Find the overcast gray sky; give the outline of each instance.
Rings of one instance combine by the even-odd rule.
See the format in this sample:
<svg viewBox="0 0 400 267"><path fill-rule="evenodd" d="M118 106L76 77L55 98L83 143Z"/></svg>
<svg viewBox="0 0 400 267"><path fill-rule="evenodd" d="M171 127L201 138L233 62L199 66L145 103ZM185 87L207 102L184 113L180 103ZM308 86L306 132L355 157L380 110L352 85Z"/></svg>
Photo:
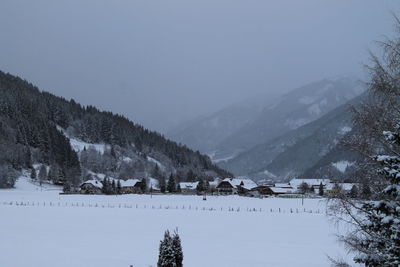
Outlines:
<svg viewBox="0 0 400 267"><path fill-rule="evenodd" d="M374 47L372 42L392 33L393 21L390 12L400 10L395 0L247 0L182 0L80 1L0 0L0 69L23 77L47 91L88 104L123 114L135 121L153 129L161 129L176 122L213 111L244 98L272 91L284 91L311 81L327 77L347 75L362 76L362 64L368 61L367 49Z"/></svg>

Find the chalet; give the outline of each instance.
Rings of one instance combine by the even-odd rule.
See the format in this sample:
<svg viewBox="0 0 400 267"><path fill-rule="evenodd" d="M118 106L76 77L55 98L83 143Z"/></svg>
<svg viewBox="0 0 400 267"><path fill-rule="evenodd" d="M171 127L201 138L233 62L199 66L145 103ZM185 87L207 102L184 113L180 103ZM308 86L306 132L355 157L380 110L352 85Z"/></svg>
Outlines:
<svg viewBox="0 0 400 267"><path fill-rule="evenodd" d="M273 191L271 190L270 186L259 186L252 188L248 193L248 195L253 196L268 196L273 195Z"/></svg>
<svg viewBox="0 0 400 267"><path fill-rule="evenodd" d="M214 181L210 181L209 184L209 191L212 195L213 194L218 192L217 188L219 184L220 184L222 180L219 178L215 178Z"/></svg>
<svg viewBox="0 0 400 267"><path fill-rule="evenodd" d="M250 179L244 178L243 179L239 178L227 178L222 181L219 184L216 188L219 194L244 194L250 191L252 188L257 187L256 183Z"/></svg>
<svg viewBox="0 0 400 267"><path fill-rule="evenodd" d="M292 188L286 188L274 187L270 187L271 190L273 195L275 195L290 194L294 193L294 189Z"/></svg>
<svg viewBox="0 0 400 267"><path fill-rule="evenodd" d="M281 188L292 189L294 188L288 183L275 183L273 187Z"/></svg>
<svg viewBox="0 0 400 267"><path fill-rule="evenodd" d="M141 185L142 183L140 180L136 179L130 179L126 180L120 180L121 188L121 190L123 194L142 193Z"/></svg>
<svg viewBox="0 0 400 267"><path fill-rule="evenodd" d="M195 194L196 192L197 186L199 182L180 182L179 185L183 194Z"/></svg>
<svg viewBox="0 0 400 267"><path fill-rule="evenodd" d="M84 194L101 194L102 192L103 184L99 181L94 179L83 182L80 186L80 192Z"/></svg>

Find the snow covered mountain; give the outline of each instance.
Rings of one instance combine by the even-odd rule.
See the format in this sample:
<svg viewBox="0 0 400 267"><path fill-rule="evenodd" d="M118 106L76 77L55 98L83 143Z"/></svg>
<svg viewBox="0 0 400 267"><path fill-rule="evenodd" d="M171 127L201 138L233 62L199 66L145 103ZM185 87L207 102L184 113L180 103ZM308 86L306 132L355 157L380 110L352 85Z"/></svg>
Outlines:
<svg viewBox="0 0 400 267"><path fill-rule="evenodd" d="M274 102L278 96L271 94L270 95L260 96L260 97L248 99L242 102L231 105L221 110L208 115L202 116L184 123L175 128L167 133L167 136L173 140L187 145L202 152L211 154L222 141L246 125L252 122L262 111L265 106Z"/></svg>
<svg viewBox="0 0 400 267"><path fill-rule="evenodd" d="M339 139L352 130L351 125L351 114L349 110L350 105L357 105L363 99L363 95L348 102L329 112L320 118L263 144L256 146L232 159L225 162L220 162L219 165L231 171L237 175L251 174L255 177L261 178L282 179L295 176L314 177L319 177L328 173L326 168L329 167L330 173L335 172L344 173L346 169L355 160L355 155L338 146ZM324 168L324 173L320 170Z"/></svg>
<svg viewBox="0 0 400 267"><path fill-rule="evenodd" d="M290 131L298 128L320 118L332 110L336 108L362 93L365 89L361 82L351 78L341 78L339 79L326 79L312 83L296 89L280 97L273 105L266 106L263 110L251 123L244 126L228 137L223 140L216 148L217 152L214 158L228 158L239 151L245 151L250 149L257 145L265 143L285 134Z"/></svg>
<svg viewBox="0 0 400 267"><path fill-rule="evenodd" d="M101 111L92 106L83 106L77 103L73 99L69 100L41 91L36 87L21 78L0 71L0 152L0 172L6 175L0 175L0 187L12 187L14 180L9 177L16 177L18 172L22 169L31 169L33 164L39 163L50 167L48 178L57 183L78 185L81 180L89 177L90 172L107 174L109 176L123 179L132 178L145 178L151 174L162 181L171 174L179 176L180 180L196 177L205 178L231 175L212 163L210 158L165 138L159 133L150 131L120 115L109 112Z"/></svg>

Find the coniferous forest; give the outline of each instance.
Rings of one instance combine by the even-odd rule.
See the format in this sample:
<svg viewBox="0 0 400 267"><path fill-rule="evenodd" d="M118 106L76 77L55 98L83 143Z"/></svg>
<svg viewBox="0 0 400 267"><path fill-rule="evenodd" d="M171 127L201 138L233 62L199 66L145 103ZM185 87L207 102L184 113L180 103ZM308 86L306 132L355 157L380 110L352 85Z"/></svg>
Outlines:
<svg viewBox="0 0 400 267"><path fill-rule="evenodd" d="M163 181L172 174L177 181L204 179L210 179L217 176L229 176L230 174L213 164L209 158L184 146L168 140L158 133L146 129L140 125L134 123L123 116L99 110L93 106L83 106L73 100L67 100L42 91L30 83L18 77L0 71L0 151L0 187L12 187L21 170L32 169L32 164L41 163L50 167L48 173L45 174L47 179L59 184L67 183L75 187L84 179L88 179L91 172L98 172L124 179L133 178L142 178L148 175ZM106 149L102 153L90 147L86 147L81 151L73 150L69 138L92 144L105 144Z"/></svg>

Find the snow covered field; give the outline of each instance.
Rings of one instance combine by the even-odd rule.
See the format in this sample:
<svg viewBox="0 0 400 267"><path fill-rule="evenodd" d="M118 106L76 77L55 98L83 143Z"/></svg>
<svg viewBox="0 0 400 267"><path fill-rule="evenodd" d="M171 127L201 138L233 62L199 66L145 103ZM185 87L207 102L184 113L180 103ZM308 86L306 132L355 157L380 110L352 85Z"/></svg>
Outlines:
<svg viewBox="0 0 400 267"><path fill-rule="evenodd" d="M156 266L159 242L165 230L178 228L182 240L185 266L194 267L214 266L218 267L251 266L331 266L326 256L351 258L336 240L335 234L338 230L332 224L325 215L325 202L318 200L306 199L303 207L300 199L285 199L277 198L257 199L234 196L216 197L209 196L205 202L198 196L138 195L108 196L59 195L59 188L48 186L41 190L23 178L18 181L15 190L0 190L0 249L1 253L0 266L62 267L83 266L103 267Z"/></svg>

